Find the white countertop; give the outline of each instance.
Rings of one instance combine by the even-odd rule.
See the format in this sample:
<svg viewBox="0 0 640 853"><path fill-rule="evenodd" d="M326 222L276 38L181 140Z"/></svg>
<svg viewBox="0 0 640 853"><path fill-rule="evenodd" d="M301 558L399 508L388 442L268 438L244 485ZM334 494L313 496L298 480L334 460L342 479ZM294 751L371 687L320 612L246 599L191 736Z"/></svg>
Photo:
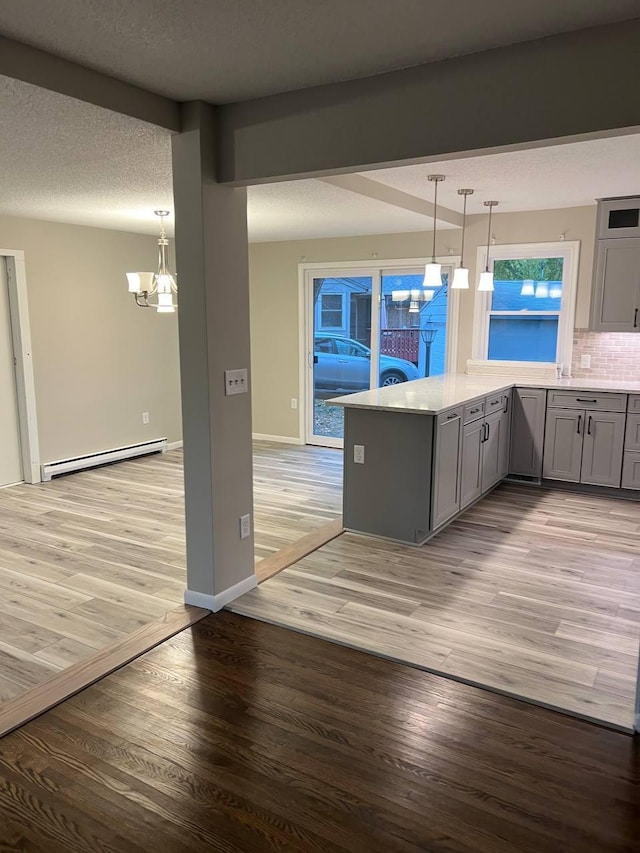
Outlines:
<svg viewBox="0 0 640 853"><path fill-rule="evenodd" d="M516 386L556 390L599 391L640 394L640 382L564 378L560 380L550 381L521 380L512 376L481 376L451 373L441 376L415 380L395 385L333 398L329 402L334 405L365 409L415 413L433 415L453 407L465 404L477 398Z"/></svg>

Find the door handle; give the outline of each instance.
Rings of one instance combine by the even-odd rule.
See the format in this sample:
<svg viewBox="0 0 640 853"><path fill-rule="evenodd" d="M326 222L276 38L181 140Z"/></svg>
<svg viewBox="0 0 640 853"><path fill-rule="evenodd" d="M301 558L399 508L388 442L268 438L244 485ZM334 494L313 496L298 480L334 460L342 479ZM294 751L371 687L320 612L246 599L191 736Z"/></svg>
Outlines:
<svg viewBox="0 0 640 853"><path fill-rule="evenodd" d="M580 435L581 427L582 415L579 415L577 423L577 434Z"/></svg>
<svg viewBox="0 0 640 853"><path fill-rule="evenodd" d="M587 434L591 436L592 417L590 414L588 418Z"/></svg>

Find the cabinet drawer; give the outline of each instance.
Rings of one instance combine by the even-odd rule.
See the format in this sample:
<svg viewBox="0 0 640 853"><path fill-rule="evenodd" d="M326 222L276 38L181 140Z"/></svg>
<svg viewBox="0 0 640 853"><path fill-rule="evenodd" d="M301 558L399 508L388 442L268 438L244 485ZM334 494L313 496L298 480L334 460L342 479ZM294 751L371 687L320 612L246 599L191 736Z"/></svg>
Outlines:
<svg viewBox="0 0 640 853"><path fill-rule="evenodd" d="M624 453L622 474L621 487L625 489L629 489L640 490L640 452L628 451Z"/></svg>
<svg viewBox="0 0 640 853"><path fill-rule="evenodd" d="M500 411L504 406L504 402L505 396L504 392L500 392L493 395L487 396L485 399L485 414L489 414L494 411Z"/></svg>
<svg viewBox="0 0 640 853"><path fill-rule="evenodd" d="M627 394L579 392L549 390L547 402L548 407L556 407L576 409L587 409L593 411L626 412L627 407Z"/></svg>
<svg viewBox="0 0 640 853"><path fill-rule="evenodd" d="M625 443L624 447L625 451L640 451L640 413L638 414L629 414L627 417L627 422L625 439Z"/></svg>
<svg viewBox="0 0 640 853"><path fill-rule="evenodd" d="M438 425L444 424L454 419L463 417L464 408L462 406L457 408L446 411L437 416L437 421Z"/></svg>
<svg viewBox="0 0 640 853"><path fill-rule="evenodd" d="M628 412L633 413L640 413L640 397L639 393L634 395L629 395L628 402Z"/></svg>
<svg viewBox="0 0 640 853"><path fill-rule="evenodd" d="M485 406L485 400L480 400L467 404L464 408L464 423L467 424L472 422L484 416Z"/></svg>

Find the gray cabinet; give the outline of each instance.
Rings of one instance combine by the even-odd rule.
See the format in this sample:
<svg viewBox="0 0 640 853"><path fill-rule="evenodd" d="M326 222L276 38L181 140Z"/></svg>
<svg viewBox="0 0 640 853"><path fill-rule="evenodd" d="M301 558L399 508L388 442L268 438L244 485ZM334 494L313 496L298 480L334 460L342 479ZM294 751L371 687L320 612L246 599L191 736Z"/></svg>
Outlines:
<svg viewBox="0 0 640 853"><path fill-rule="evenodd" d="M622 413L615 413L588 411L586 415L586 421L583 438L582 466L580 482L589 484L613 487L620 487L626 416Z"/></svg>
<svg viewBox="0 0 640 853"><path fill-rule="evenodd" d="M432 514L431 528L435 529L453 517L460 510L460 471L462 432L462 408L438 415L434 447Z"/></svg>
<svg viewBox="0 0 640 853"><path fill-rule="evenodd" d="M460 508L462 509L482 495L482 455L485 427L484 418L464 426L460 470Z"/></svg>
<svg viewBox="0 0 640 853"><path fill-rule="evenodd" d="M584 410L556 409L548 409L546 419L543 461L543 477L547 479L553 479L571 482L580 482L582 460L583 432L585 417Z"/></svg>
<svg viewBox="0 0 640 853"><path fill-rule="evenodd" d="M486 417L484 434L482 442L481 479L481 491L485 492L494 486L502 477L500 472L501 464L501 442L500 438L503 416L503 410L494 412Z"/></svg>
<svg viewBox="0 0 640 853"><path fill-rule="evenodd" d="M508 475L509 471L511 436L511 419L512 415L511 398L511 394L505 394L505 400L504 409L501 415L501 419L499 439L499 479L502 479Z"/></svg>
<svg viewBox="0 0 640 853"><path fill-rule="evenodd" d="M535 388L531 389L515 388L511 398L511 431L509 473L518 476L530 477L540 479L542 472L543 447L547 389Z"/></svg>
<svg viewBox="0 0 640 853"><path fill-rule="evenodd" d="M596 241L596 251L590 328L594 331L615 332L640 332L640 237L624 238L600 239Z"/></svg>
<svg viewBox="0 0 640 853"><path fill-rule="evenodd" d="M623 461L623 466L621 482L621 487L627 489L640 490L640 452L634 451L625 451Z"/></svg>

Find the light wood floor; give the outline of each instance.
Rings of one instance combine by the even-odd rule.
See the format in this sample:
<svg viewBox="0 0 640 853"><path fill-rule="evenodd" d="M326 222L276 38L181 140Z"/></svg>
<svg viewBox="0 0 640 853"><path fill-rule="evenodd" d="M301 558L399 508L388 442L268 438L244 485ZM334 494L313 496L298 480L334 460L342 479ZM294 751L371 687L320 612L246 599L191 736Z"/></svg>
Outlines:
<svg viewBox="0 0 640 853"><path fill-rule="evenodd" d="M153 621L182 602L185 585L185 557L181 450L71 475L40 485L23 485L0 490L0 702L10 699ZM342 454L336 450L258 443L254 447L254 520L257 560L267 557L340 516L341 508Z"/></svg>
<svg viewBox="0 0 640 853"><path fill-rule="evenodd" d="M640 503L513 485L503 485L421 549L354 534L344 534L229 606L235 612L307 632L525 698L628 729L632 724L640 631Z"/></svg>

